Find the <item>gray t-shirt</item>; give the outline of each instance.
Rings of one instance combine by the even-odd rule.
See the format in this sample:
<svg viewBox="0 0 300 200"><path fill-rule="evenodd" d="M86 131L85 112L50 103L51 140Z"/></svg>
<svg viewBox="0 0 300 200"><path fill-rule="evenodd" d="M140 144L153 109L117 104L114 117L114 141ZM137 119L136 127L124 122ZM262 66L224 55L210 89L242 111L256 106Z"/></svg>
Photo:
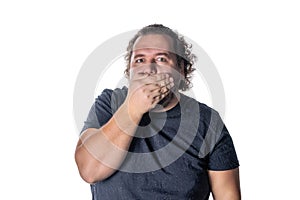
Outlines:
<svg viewBox="0 0 300 200"><path fill-rule="evenodd" d="M93 200L138 199L190 199L205 200L209 199L210 189L207 170L227 170L237 168L239 164L232 140L218 113L204 104L198 102L191 98L181 94L180 102L173 108L165 112L158 113L153 112L145 113L141 121L131 144L126 158L119 170L106 179L91 185ZM127 87L120 89L110 90L106 89L102 93L95 101L84 124L82 131L88 128L99 128L107 122L125 99L127 92Z"/></svg>

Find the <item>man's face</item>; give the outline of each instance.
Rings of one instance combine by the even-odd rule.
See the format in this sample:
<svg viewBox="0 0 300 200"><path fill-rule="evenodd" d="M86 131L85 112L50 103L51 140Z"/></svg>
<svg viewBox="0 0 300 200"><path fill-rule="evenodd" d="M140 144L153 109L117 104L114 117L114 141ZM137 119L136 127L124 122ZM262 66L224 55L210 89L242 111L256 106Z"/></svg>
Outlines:
<svg viewBox="0 0 300 200"><path fill-rule="evenodd" d="M177 64L175 50L173 45L173 41L171 37L167 35L155 34L149 34L138 38L133 46L133 50L132 55L130 59L130 72L129 70L130 79L135 75L142 74L140 75L148 74L152 75L161 74L168 74L173 77L174 83L174 87L171 92L160 101L159 104L165 107L172 101L175 97L173 92L177 92L180 81L182 76L183 70L179 68Z"/></svg>
<svg viewBox="0 0 300 200"><path fill-rule="evenodd" d="M130 77L136 73L145 73L152 74L167 73L174 78L175 87L177 81L179 84L179 76L181 71L177 64L175 51L173 46L173 42L170 36L166 35L156 34L150 34L148 35L142 36L137 39L133 47L133 52L130 61Z"/></svg>

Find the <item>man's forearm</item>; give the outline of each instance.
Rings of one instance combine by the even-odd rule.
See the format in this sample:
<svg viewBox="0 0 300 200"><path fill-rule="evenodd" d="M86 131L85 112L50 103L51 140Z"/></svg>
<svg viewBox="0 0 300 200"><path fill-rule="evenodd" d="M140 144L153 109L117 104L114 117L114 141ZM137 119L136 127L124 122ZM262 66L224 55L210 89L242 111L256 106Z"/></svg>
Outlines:
<svg viewBox="0 0 300 200"><path fill-rule="evenodd" d="M83 179L89 183L102 180L110 176L122 163L126 155L141 116L134 116L130 115L126 104L123 104L106 124L99 129L89 129L83 133L79 142L76 150L75 157L80 173Z"/></svg>

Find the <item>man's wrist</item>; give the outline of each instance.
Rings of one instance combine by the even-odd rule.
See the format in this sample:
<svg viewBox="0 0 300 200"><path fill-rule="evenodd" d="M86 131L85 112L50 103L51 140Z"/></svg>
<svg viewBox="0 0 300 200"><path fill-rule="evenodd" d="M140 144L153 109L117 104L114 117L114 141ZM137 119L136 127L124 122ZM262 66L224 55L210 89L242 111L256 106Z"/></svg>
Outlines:
<svg viewBox="0 0 300 200"><path fill-rule="evenodd" d="M127 104L125 104L125 103L121 105L118 110L114 115L114 119L118 126L120 130L129 135L133 136L138 125L143 115L144 114L135 113L134 111L130 111Z"/></svg>

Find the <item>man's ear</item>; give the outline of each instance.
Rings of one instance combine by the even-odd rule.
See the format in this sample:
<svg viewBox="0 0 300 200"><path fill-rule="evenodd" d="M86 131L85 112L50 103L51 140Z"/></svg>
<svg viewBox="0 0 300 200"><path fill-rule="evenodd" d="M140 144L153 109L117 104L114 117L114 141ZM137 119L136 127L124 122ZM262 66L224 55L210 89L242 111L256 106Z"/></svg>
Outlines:
<svg viewBox="0 0 300 200"><path fill-rule="evenodd" d="M182 60L179 65L180 69L180 71L181 75L185 76L184 71L184 61Z"/></svg>
<svg viewBox="0 0 300 200"><path fill-rule="evenodd" d="M184 88L185 84L185 78L184 65L184 61L182 60L179 65L180 80L178 88L180 89Z"/></svg>

